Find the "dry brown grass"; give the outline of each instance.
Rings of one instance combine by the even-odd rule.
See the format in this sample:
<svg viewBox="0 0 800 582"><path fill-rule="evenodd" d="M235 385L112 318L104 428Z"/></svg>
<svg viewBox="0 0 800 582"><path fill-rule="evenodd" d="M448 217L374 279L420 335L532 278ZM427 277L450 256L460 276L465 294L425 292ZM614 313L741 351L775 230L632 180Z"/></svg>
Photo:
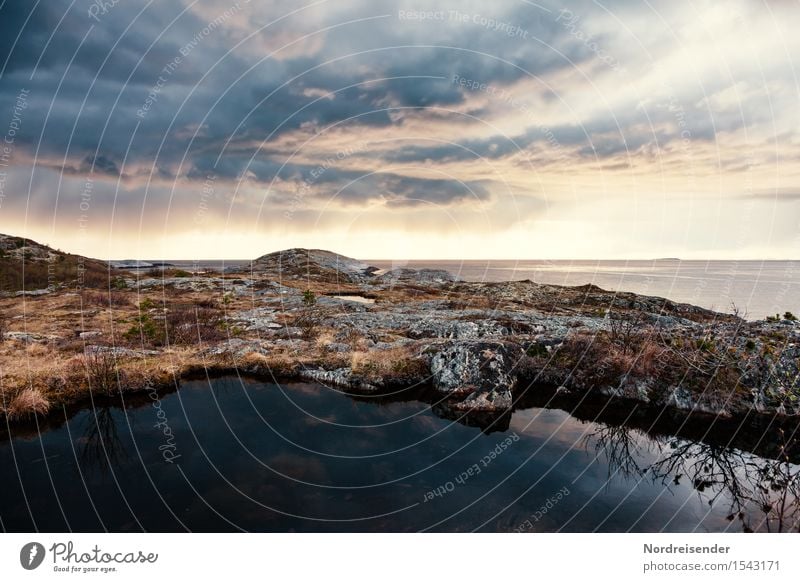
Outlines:
<svg viewBox="0 0 800 582"><path fill-rule="evenodd" d="M296 326L301 330L302 337L304 340L311 341L316 339L322 330L320 326L321 314L312 308L305 308L295 316L293 323Z"/></svg>
<svg viewBox="0 0 800 582"><path fill-rule="evenodd" d="M240 358L237 363L237 367L247 372L258 374L265 374L277 376L288 376L292 375L296 372L298 365L296 361L288 355L283 353L278 353L266 355L255 352L252 352Z"/></svg>
<svg viewBox="0 0 800 582"><path fill-rule="evenodd" d="M624 378L644 378L660 374L664 367L664 348L648 330L643 330L628 341L621 341L611 333L583 334L576 334L571 337L555 352L551 354L545 351L533 352L529 351L529 356L540 363L532 368L535 372L542 364L553 368L553 372L570 373L571 381L586 388L608 386L617 386Z"/></svg>
<svg viewBox="0 0 800 582"><path fill-rule="evenodd" d="M332 328L320 328L317 335L315 339L315 343L318 348L323 348L335 341L336 330Z"/></svg>
<svg viewBox="0 0 800 582"><path fill-rule="evenodd" d="M81 294L81 306L85 308L88 307L98 307L103 308L133 306L133 293L122 291L92 291L84 290Z"/></svg>
<svg viewBox="0 0 800 582"><path fill-rule="evenodd" d="M7 415L10 420L17 420L29 418L38 415L42 416L47 414L50 409L50 401L37 389L29 388L24 390L12 399L7 409Z"/></svg>
<svg viewBox="0 0 800 582"><path fill-rule="evenodd" d="M398 381L406 379L415 380L428 375L428 367L425 361L415 356L413 350L407 347L398 347L385 350L360 351L352 352L349 363L353 372L369 378L380 379L384 381Z"/></svg>
<svg viewBox="0 0 800 582"><path fill-rule="evenodd" d="M219 341L228 338L222 310L200 307L193 304L179 303L167 303L165 309L151 301L147 303L143 300L139 307L154 305L154 307L141 308L133 317L133 324L121 335L121 339L133 347L156 347L188 345Z"/></svg>

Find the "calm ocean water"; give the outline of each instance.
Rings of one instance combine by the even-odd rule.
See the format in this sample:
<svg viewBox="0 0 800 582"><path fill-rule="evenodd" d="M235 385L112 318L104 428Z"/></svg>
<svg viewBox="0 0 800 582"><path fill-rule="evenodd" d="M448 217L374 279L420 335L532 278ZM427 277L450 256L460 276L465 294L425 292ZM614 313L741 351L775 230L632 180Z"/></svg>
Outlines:
<svg viewBox="0 0 800 582"><path fill-rule="evenodd" d="M486 281L490 282L528 279L538 283L565 285L581 285L590 283L611 291L627 291L666 298L729 313L734 303L748 319L758 319L777 313L788 311L800 314L800 261L696 261L674 260L620 261L553 261L541 260L519 261L500 260L486 261L404 261L371 260L364 261L383 269L400 267L445 269L468 281ZM175 265L188 266L198 263L200 267L216 269L244 264L247 261L172 261Z"/></svg>
<svg viewBox="0 0 800 582"><path fill-rule="evenodd" d="M469 281L482 281L529 280L539 283L574 286L590 283L611 291L627 291L666 298L729 313L733 303L750 319L759 319L772 314L788 311L800 312L800 261L710 261L650 260L646 261L410 261L406 263L386 261L369 261L374 265L383 268L406 266L414 268L443 268Z"/></svg>

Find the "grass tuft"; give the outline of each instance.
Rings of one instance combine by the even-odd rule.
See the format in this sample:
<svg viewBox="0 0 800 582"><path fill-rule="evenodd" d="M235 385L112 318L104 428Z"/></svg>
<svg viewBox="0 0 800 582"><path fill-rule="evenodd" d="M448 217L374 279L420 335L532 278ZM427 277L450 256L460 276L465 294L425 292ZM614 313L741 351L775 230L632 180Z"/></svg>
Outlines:
<svg viewBox="0 0 800 582"><path fill-rule="evenodd" d="M28 388L19 393L10 403L7 410L7 415L10 420L16 420L28 418L38 415L42 416L47 414L50 409L50 401L37 389Z"/></svg>

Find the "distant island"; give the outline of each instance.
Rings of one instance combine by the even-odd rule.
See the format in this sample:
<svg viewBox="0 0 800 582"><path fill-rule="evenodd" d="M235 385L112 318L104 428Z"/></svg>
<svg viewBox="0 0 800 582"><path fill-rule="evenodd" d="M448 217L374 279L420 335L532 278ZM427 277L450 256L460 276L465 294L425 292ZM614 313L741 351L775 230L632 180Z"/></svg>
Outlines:
<svg viewBox="0 0 800 582"><path fill-rule="evenodd" d="M243 373L270 379L300 378L324 383L353 394L383 395L418 389L439 415L489 430L503 429L518 397L535 389L568 400L591 395L654 409L732 419L755 414L796 418L800 412L798 373L800 326L792 313L755 322L662 298L604 291L593 285L566 287L523 281L499 283L464 282L444 270L400 268L384 271L360 261L323 250L291 249L261 256L247 265L219 273L191 272L161 262L132 272L98 260L61 252L27 239L2 235L0 241L2 406L0 414L15 423L43 417L65 405L79 405L91 396L113 398L126 394L173 387L194 374Z"/></svg>

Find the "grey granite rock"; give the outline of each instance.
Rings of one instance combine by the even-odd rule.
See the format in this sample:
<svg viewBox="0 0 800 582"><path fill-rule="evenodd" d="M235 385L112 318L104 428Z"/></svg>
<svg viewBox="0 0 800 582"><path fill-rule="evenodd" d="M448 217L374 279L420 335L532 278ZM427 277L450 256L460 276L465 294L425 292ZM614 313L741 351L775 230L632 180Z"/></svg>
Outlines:
<svg viewBox="0 0 800 582"><path fill-rule="evenodd" d="M513 392L517 382L517 375L514 370L523 353L519 345L507 342L474 340L476 341L451 341L437 348L430 361L430 369L434 386L438 392L448 397L447 406L454 410L466 412L488 412L500 414L510 410L513 402Z"/></svg>

